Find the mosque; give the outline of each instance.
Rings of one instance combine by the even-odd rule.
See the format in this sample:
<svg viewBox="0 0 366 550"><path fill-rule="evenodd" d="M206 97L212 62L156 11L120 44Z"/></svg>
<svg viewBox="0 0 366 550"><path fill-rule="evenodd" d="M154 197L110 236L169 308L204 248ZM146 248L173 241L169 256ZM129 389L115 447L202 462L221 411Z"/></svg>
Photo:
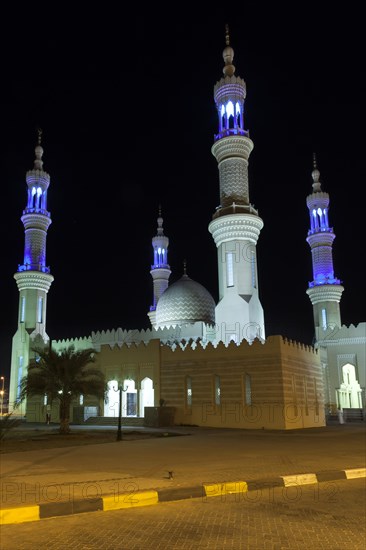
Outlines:
<svg viewBox="0 0 366 550"><path fill-rule="evenodd" d="M211 150L218 163L220 202L208 226L217 248L217 265L219 288L218 304L201 283L191 279L185 266L183 276L170 285L169 240L164 231L161 210L158 217L156 234L152 239L152 303L148 312L151 327L145 330L115 329L92 333L87 337L51 341L46 331L47 296L54 278L46 264L46 241L51 219L46 202L51 177L43 168L43 150L40 137L35 150L34 168L26 173L27 202L21 218L25 232L24 260L14 275L19 291L18 327L13 338L9 398L10 408L17 399L20 381L34 355L32 347L50 345L57 350L73 345L78 349L93 347L97 353L97 365L105 374L109 389L108 397L103 403L82 394L73 404L69 419L75 423L119 415L120 397L124 423L147 424L161 415L169 424L235 428L293 429L324 426L328 414L337 410L354 411L362 416L365 405L365 371L366 323L347 327L341 324L340 303L343 288L333 271L332 245L335 235L328 221L329 195L322 190L319 171L314 160L312 192L306 199L311 221L307 237L312 256L313 278L307 291L314 311L315 345L310 346L288 340L280 335L266 338L263 308L259 298L256 245L264 223L249 200L248 161L254 145L244 125L245 81L235 74L234 55L227 30L224 57L223 77L214 85L214 98L218 115L218 130ZM58 420L57 403L47 403L47 396L25 402L21 412L29 422L44 422L47 407L52 407L52 419Z"/></svg>

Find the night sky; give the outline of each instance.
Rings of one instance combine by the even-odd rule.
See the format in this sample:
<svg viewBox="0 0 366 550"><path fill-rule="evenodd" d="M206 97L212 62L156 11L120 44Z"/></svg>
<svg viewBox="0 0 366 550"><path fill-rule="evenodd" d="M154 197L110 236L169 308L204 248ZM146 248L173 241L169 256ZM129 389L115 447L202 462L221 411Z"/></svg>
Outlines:
<svg viewBox="0 0 366 550"><path fill-rule="evenodd" d="M365 117L366 90L363 35L359 28L360 12L320 9L315 2L283 4L247 2L232 10L219 10L198 18L187 4L181 11L144 12L124 18L116 13L61 14L56 12L18 21L7 40L1 97L2 237L0 336L0 371L8 377L12 337L16 330L19 293L13 275L23 262L24 230L20 218L26 205L26 171L32 169L38 126L43 129L44 167L51 177L47 203L52 220L47 239L47 264L55 278L48 295L47 331L51 339L85 336L96 330L148 328L147 313L152 302L151 239L156 233L158 208L161 203L165 234L169 237L170 283L180 278L186 258L188 276L204 285L218 302L216 247L207 227L219 201L219 173L211 148L218 125L212 87L222 77L225 24L229 24L236 74L246 80L247 90L245 124L255 145L249 163L250 200L265 223L258 242L259 293L265 314L266 335L279 334L311 345L313 338L312 306L305 290L312 277L310 246L305 241L310 222L305 197L312 192L312 156L316 152L323 190L330 194L330 223L336 234L333 249L335 273L346 287L341 302L342 322L347 324L365 321L365 277L361 259L364 253Z"/></svg>

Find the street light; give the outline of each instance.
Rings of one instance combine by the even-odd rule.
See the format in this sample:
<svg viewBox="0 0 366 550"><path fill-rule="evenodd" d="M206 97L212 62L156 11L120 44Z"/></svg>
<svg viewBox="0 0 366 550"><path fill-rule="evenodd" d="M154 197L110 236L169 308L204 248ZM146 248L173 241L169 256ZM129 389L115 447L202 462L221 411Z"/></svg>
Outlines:
<svg viewBox="0 0 366 550"><path fill-rule="evenodd" d="M5 380L4 376L1 376L0 379L2 382L2 387L0 391L1 398L0 413L1 417L3 414L3 409L4 395L5 391L4 388Z"/></svg>
<svg viewBox="0 0 366 550"><path fill-rule="evenodd" d="M119 384L117 388L118 389L113 388L115 392L119 391L119 408L118 427L116 440L121 442L122 438L122 430L121 426L122 410L122 391L127 391L128 387L124 390L123 389L123 385Z"/></svg>

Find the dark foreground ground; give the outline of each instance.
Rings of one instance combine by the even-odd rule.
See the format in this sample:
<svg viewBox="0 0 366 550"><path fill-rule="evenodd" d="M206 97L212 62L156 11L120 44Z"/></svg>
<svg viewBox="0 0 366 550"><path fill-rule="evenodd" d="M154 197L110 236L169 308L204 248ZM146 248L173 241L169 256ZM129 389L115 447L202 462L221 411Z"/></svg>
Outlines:
<svg viewBox="0 0 366 550"><path fill-rule="evenodd" d="M117 427L105 427L91 428L75 426L71 426L70 433L65 435L59 433L58 425L50 425L36 424L28 425L24 424L11 429L5 433L4 437L0 442L0 454L36 450L36 451L73 446L82 446L96 444L104 444L117 442ZM166 428L162 430L124 428L122 431L122 439L126 441L176 436L184 434L175 432L171 428Z"/></svg>

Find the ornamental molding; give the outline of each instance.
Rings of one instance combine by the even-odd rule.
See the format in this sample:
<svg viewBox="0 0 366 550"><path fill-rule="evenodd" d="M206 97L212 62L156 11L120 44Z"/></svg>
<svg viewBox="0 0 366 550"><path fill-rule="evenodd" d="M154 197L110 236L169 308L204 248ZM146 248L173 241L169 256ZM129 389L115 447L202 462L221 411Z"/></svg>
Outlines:
<svg viewBox="0 0 366 550"><path fill-rule="evenodd" d="M216 246L219 247L224 242L235 240L243 240L252 242L256 244L264 224L261 218L258 216L250 214L230 214L215 219L211 221L208 228L214 239Z"/></svg>
<svg viewBox="0 0 366 550"><path fill-rule="evenodd" d="M171 270L170 269L162 268L156 268L152 266L152 268L150 271L150 273L154 281L156 280L167 281L169 278L171 274Z"/></svg>
<svg viewBox="0 0 366 550"><path fill-rule="evenodd" d="M21 220L24 226L25 230L31 229L40 230L47 232L49 227L52 222L49 213L46 215L35 213L28 213L25 211L21 218Z"/></svg>
<svg viewBox="0 0 366 550"><path fill-rule="evenodd" d="M36 271L24 271L24 272L15 273L14 277L17 283L19 291L31 289L41 290L47 293L54 279L52 275Z"/></svg>
<svg viewBox="0 0 366 550"><path fill-rule="evenodd" d="M307 295L308 294L311 301L312 305L328 301L335 301L339 303L344 289L341 285L323 285L319 286L315 286L306 290Z"/></svg>
<svg viewBox="0 0 366 550"><path fill-rule="evenodd" d="M342 337L331 339L318 340L316 344L320 347L340 346L353 345L366 345L366 337L364 336L357 337L347 338ZM344 357L348 357L349 355L347 353ZM344 356L340 356L338 357L342 357Z"/></svg>
<svg viewBox="0 0 366 550"><path fill-rule="evenodd" d="M318 193L313 193L307 196L306 202L308 206L310 204L313 205L319 205L321 204L327 206L329 203L329 194L325 192L316 192Z"/></svg>
<svg viewBox="0 0 366 550"><path fill-rule="evenodd" d="M254 143L246 136L233 135L222 138L216 141L213 145L211 149L212 154L214 155L218 163L219 163L225 159L232 157L237 157L241 158L246 161L248 161L249 156L254 147Z"/></svg>
<svg viewBox="0 0 366 550"><path fill-rule="evenodd" d="M312 249L317 247L326 246L331 247L333 242L335 238L335 234L332 231L332 229L327 229L327 231L319 231L312 233L311 231L306 239Z"/></svg>
<svg viewBox="0 0 366 550"><path fill-rule="evenodd" d="M241 78L235 75L229 76L227 75L215 84L214 89L214 97L216 103L223 103L230 99L240 98L244 101L246 94L246 85L245 81Z"/></svg>
<svg viewBox="0 0 366 550"><path fill-rule="evenodd" d="M49 185L50 181L50 175L46 172L43 170L37 169L33 169L26 172L26 181L28 185L29 186L35 184L43 184L44 188L47 189Z"/></svg>

